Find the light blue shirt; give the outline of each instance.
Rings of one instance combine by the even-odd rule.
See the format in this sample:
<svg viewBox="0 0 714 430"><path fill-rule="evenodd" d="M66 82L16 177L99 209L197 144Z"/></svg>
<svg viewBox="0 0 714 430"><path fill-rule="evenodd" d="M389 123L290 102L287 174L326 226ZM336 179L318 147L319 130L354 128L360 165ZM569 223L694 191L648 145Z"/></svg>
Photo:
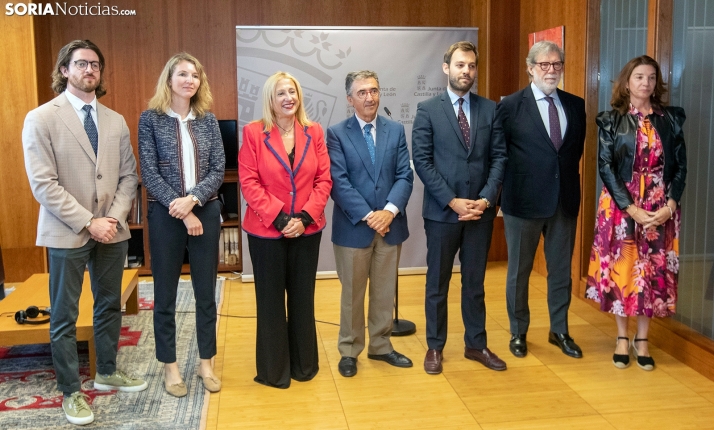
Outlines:
<svg viewBox="0 0 714 430"><path fill-rule="evenodd" d="M360 129L362 134L364 134L364 128L366 124L371 124L372 126L370 133L372 134L373 141L375 142L375 149L376 147L377 139L377 135L376 131L377 127L377 116L369 123L363 120L355 113L355 117L359 123ZM385 205L384 210L388 210L393 213L395 217L399 213L399 209L395 205L389 202ZM361 219L365 222L369 216L374 212L371 211Z"/></svg>
<svg viewBox="0 0 714 430"><path fill-rule="evenodd" d="M545 99L546 95L533 83L530 84L542 119L546 130L550 137L550 123L548 110L549 106L549 102ZM565 137L565 133L567 126L567 121L562 104L558 97L557 90L551 93L549 97L552 97L557 110L561 129L561 138Z"/></svg>
<svg viewBox="0 0 714 430"><path fill-rule="evenodd" d="M82 107L88 104L92 106L91 115L93 122L94 122L98 132L99 132L98 126L97 113L97 99L95 95L94 99L90 103L86 103L82 100L70 92L66 90L64 93L70 103L73 107L80 120L80 124L84 125L86 114Z"/></svg>
<svg viewBox="0 0 714 430"><path fill-rule="evenodd" d="M468 123L471 127L470 120L470 92L463 96L464 101L462 107ZM461 97L453 93L447 86L447 92L449 96L454 109L457 120L458 120L459 103L458 100Z"/></svg>

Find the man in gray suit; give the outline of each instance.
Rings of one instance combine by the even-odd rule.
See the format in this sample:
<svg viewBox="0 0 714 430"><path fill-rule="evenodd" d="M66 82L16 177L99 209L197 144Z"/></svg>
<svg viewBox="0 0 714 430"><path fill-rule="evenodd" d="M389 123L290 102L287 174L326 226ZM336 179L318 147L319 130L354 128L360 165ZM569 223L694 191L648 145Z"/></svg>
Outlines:
<svg viewBox="0 0 714 430"><path fill-rule="evenodd" d="M459 42L452 45L444 55L443 70L448 77L447 91L419 104L413 126L412 143L413 161L417 174L424 184L423 214L427 243L427 265L425 311L428 349L424 363L426 374L437 374L442 372L442 352L447 338L447 298L455 255L459 252L461 267L461 309L465 330L465 358L477 361L492 370L506 370L506 363L488 349L485 326L484 277L496 210L495 206L500 188L506 159L506 150L502 140L491 140L491 127L495 111L495 103L470 92L476 76L478 60L477 48L470 42Z"/></svg>
<svg viewBox="0 0 714 430"><path fill-rule="evenodd" d="M568 313L572 293L571 262L575 243L577 222L580 205L580 159L583 152L586 128L585 102L582 98L558 89L564 70L564 51L552 41L541 41L532 46L526 59L527 70L532 82L523 89L504 98L497 107L493 130L494 140L505 141L508 153L503 182L502 207L508 251L508 269L506 285L507 308L512 336L508 347L515 356L521 358L527 355L526 335L529 329L530 313L528 300L530 276L541 235L544 239L544 251L547 267L547 300L550 319L549 343L554 344L570 357L582 358L582 351L569 334Z"/></svg>
<svg viewBox="0 0 714 430"><path fill-rule="evenodd" d="M94 416L81 389L76 342L76 323L85 267L89 267L94 303L93 314L97 372L94 385L97 390L141 391L148 387L144 380L131 378L116 368L116 359L121 323L121 283L130 234L126 220L137 186L136 163L130 141L128 128L122 116L98 103L96 99L106 93L103 80L104 58L98 47L88 40L74 40L60 50L53 73L53 89L60 96L28 113L22 135L26 169L34 197L41 204L36 245L48 247L51 315L50 336L58 389L64 393L63 410L70 423L82 425L92 423Z"/></svg>

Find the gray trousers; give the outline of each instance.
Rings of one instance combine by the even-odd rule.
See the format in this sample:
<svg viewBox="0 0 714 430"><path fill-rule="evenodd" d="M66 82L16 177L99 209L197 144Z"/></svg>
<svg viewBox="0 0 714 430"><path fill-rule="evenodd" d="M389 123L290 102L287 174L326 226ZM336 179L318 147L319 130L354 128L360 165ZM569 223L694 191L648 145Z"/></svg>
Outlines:
<svg viewBox="0 0 714 430"><path fill-rule="evenodd" d="M365 322L364 301L369 279L369 301L368 314L369 344L368 353L377 355L388 354L394 350L390 340L393 323L393 309L398 266L401 245L388 245L376 231L372 242L367 248L355 248L333 245L338 276L342 286L340 315L340 329L338 339L338 349L342 357L358 357L365 347Z"/></svg>
<svg viewBox="0 0 714 430"><path fill-rule="evenodd" d="M527 333L530 321L530 313L528 301L529 280L541 234L544 238L544 250L547 268L547 299L550 318L550 331L557 333L568 333L568 312L571 299L572 286L571 273L571 261L574 247L577 222L577 218L565 216L559 206L551 218L526 219L504 214L504 222L508 253L508 266L506 288L507 307L511 333L521 335Z"/></svg>
<svg viewBox="0 0 714 430"><path fill-rule="evenodd" d="M121 284L123 273L123 266L128 250L128 241L110 244L102 244L90 239L83 247L71 249L48 248L49 260L49 288L51 309L50 326L50 337L53 362L56 374L58 389L66 394L80 391L79 367L76 340L76 323L79 312L79 300L81 295L85 269L88 265L94 302L93 311L93 323L96 352L96 364L97 374L113 374L116 369L116 357L121 325Z"/></svg>

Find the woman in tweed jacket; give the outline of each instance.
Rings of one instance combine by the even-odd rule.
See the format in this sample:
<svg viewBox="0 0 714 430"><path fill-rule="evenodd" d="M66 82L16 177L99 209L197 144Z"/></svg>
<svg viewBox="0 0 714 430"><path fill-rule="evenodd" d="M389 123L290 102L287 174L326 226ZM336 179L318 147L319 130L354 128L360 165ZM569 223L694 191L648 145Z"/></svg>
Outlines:
<svg viewBox="0 0 714 430"><path fill-rule="evenodd" d="M191 276L196 302L196 324L198 348L201 360L198 375L203 381L205 388L212 392L220 390L221 382L213 373L212 359L216 353L216 317L215 286L217 274L221 203L216 196L224 177L225 157L218 123L214 115L207 111L212 101L208 81L202 66L197 59L187 53L180 53L170 59L160 75L155 94L149 103L149 109L142 113L139 122L139 152L143 184L147 192L149 235L154 283L154 326L157 359L164 363L166 391L178 398L188 393L176 360L176 340L175 307L178 282L186 248L189 254Z"/></svg>

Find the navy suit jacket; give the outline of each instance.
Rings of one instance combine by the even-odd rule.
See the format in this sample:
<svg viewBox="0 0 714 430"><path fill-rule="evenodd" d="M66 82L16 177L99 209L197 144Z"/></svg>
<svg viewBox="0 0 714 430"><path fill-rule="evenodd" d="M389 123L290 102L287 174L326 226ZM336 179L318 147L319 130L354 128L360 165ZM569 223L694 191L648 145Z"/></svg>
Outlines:
<svg viewBox="0 0 714 430"><path fill-rule="evenodd" d="M577 217L580 204L580 180L579 167L584 145L586 126L585 104L582 98L558 89L557 93L563 107L567 121L567 127L560 150L556 151L547 131L537 106L530 84L526 88L506 97L498 104L494 129L494 138L505 141L508 153L508 161L506 165L501 202L501 208L505 214L523 218L547 218L553 216L560 202L563 212L569 217Z"/></svg>
<svg viewBox="0 0 714 430"><path fill-rule="evenodd" d="M448 92L419 103L416 116L413 124L412 143L413 160L416 172L424 184L424 193L422 214L425 219L442 222L458 223L458 214L447 205L455 197L476 200L482 197L487 199L492 205L481 217L477 222L491 221L496 215L495 204L498 198L506 159L506 151L502 141L492 140L491 133L496 103L470 92L470 148L468 152Z"/></svg>
<svg viewBox="0 0 714 430"><path fill-rule="evenodd" d="M400 244L409 237L406 208L413 186L413 174L403 125L381 116L377 117L375 163L372 163L362 131L354 114L349 118L328 128L326 140L331 164L331 173L333 182L331 196L335 204L332 221L332 242L341 246L356 248L363 248L370 245L376 232L361 219L371 211L382 210L389 201L400 210L384 239L390 245Z"/></svg>

